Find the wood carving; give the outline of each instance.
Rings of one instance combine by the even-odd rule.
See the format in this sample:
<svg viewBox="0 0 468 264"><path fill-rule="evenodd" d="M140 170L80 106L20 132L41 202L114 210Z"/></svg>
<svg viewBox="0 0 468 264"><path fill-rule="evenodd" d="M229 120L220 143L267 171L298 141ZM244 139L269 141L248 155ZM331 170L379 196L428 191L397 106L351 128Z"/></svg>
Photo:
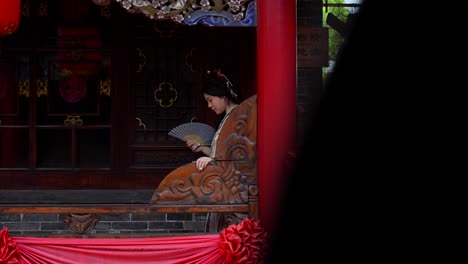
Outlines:
<svg viewBox="0 0 468 264"><path fill-rule="evenodd" d="M95 226L100 219L100 217L95 214L77 215L79 214L69 214L69 215L65 220L64 218L64 223L68 225L70 229L76 233L81 234L89 233L90 231L94 229Z"/></svg>
<svg viewBox="0 0 468 264"><path fill-rule="evenodd" d="M218 233L220 232L231 225L236 224L240 224L243 220L244 218L248 217L248 215L244 213L210 213L208 216L208 221L207 226L208 224L206 231L213 233Z"/></svg>
<svg viewBox="0 0 468 264"><path fill-rule="evenodd" d="M155 205L221 205L250 204L249 208L257 209L257 158L256 154L257 132L257 96L253 95L241 103L231 113L225 123L217 141L215 160L202 171L198 171L194 163L185 164L169 173L156 189L149 203Z"/></svg>

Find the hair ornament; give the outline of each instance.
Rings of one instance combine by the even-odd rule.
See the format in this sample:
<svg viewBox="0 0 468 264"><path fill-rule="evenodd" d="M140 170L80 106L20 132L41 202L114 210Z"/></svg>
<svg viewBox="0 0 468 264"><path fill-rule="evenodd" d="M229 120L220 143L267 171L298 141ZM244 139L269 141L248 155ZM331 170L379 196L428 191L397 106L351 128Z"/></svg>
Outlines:
<svg viewBox="0 0 468 264"><path fill-rule="evenodd" d="M222 77L226 78L219 70L215 69L212 71L217 74L216 75L220 78L224 78Z"/></svg>
<svg viewBox="0 0 468 264"><path fill-rule="evenodd" d="M228 91L234 99L237 99L238 95L234 92L233 88L233 84L231 82L227 77L227 76L222 73L221 72L219 69L214 69L213 72L218 76L216 77L223 78L226 82L226 87ZM209 74L212 72L208 71L208 75Z"/></svg>

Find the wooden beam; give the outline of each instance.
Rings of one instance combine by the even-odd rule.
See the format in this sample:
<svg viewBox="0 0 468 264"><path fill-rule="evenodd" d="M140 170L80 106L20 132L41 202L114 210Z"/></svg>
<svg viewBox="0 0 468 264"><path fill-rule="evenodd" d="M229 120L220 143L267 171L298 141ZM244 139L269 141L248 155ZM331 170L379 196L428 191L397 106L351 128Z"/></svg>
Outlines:
<svg viewBox="0 0 468 264"><path fill-rule="evenodd" d="M31 214L67 214L71 213L76 214L89 214L93 213L100 214L138 213L193 213L224 212L245 213L249 212L249 207L247 204L243 205L219 205L215 206L211 205L179 205L181 206L169 205L165 206L163 205L129 204L92 204L76 205L64 204L60 205L54 204L49 205L45 204L38 205L4 204L0 206L0 214L22 214L26 213Z"/></svg>

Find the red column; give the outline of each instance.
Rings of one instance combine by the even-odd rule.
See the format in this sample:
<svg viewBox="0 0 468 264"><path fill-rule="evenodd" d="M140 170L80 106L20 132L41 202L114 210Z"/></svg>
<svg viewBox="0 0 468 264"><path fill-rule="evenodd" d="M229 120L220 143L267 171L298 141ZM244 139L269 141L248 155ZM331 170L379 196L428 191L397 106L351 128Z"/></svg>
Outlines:
<svg viewBox="0 0 468 264"><path fill-rule="evenodd" d="M296 0L257 0L257 55L258 63L257 67L258 79L258 174L259 200L259 217L263 225L269 233L273 233L277 228L277 222L281 208L281 202L285 191L283 187L288 175L287 166L288 152L295 150L296 121Z"/></svg>
<svg viewBox="0 0 468 264"><path fill-rule="evenodd" d="M11 34L16 31L19 26L20 21L20 17L21 1L19 0L0 0L0 38Z"/></svg>

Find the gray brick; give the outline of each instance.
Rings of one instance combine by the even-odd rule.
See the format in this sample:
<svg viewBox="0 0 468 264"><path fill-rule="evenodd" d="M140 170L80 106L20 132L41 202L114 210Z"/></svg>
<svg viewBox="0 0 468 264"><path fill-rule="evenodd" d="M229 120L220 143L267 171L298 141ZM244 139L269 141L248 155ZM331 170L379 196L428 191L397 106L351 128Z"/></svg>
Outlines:
<svg viewBox="0 0 468 264"><path fill-rule="evenodd" d="M194 221L207 221L208 217L208 214L206 213L194 213L193 216Z"/></svg>
<svg viewBox="0 0 468 264"><path fill-rule="evenodd" d="M196 231L194 230L204 231L205 229L205 222L199 222L194 221L190 222L184 222L183 224L184 226L184 230L191 230Z"/></svg>
<svg viewBox="0 0 468 264"><path fill-rule="evenodd" d="M22 234L24 233L20 231L10 230L9 231L9 237L20 236L24 235Z"/></svg>
<svg viewBox="0 0 468 264"><path fill-rule="evenodd" d="M111 228L111 222L98 222L95 227L94 229L97 230L110 230Z"/></svg>
<svg viewBox="0 0 468 264"><path fill-rule="evenodd" d="M171 214L167 214L167 220L170 221L193 221L193 214L191 213L169 213Z"/></svg>
<svg viewBox="0 0 468 264"><path fill-rule="evenodd" d="M166 230L127 230L129 231L125 231L125 233L133 234L137 235L141 235L162 234L167 234L170 232Z"/></svg>
<svg viewBox="0 0 468 264"><path fill-rule="evenodd" d="M71 232L73 231L62 230L50 231L52 230L48 230L44 231L29 231L15 232L13 235L13 232L10 232L10 236L15 236L22 235L20 236L39 237L46 237L52 235L76 235L76 233Z"/></svg>
<svg viewBox="0 0 468 264"><path fill-rule="evenodd" d="M149 225L149 229L152 230L161 230L178 229L183 230L184 228L183 223L181 222L150 222Z"/></svg>
<svg viewBox="0 0 468 264"><path fill-rule="evenodd" d="M0 214L0 222L18 222L22 219L21 218L19 214Z"/></svg>
<svg viewBox="0 0 468 264"><path fill-rule="evenodd" d="M6 226L10 230L20 231L23 230L40 230L40 223L10 223L4 226Z"/></svg>
<svg viewBox="0 0 468 264"><path fill-rule="evenodd" d="M151 214L132 214L131 217L132 221L165 221L166 219L166 214L164 213L155 213Z"/></svg>
<svg viewBox="0 0 468 264"><path fill-rule="evenodd" d="M200 231L186 230L168 230L169 233L185 234L190 233L205 233Z"/></svg>
<svg viewBox="0 0 468 264"><path fill-rule="evenodd" d="M146 222L112 222L112 229L117 230L124 230L141 229L147 229L148 227L148 223Z"/></svg>
<svg viewBox="0 0 468 264"><path fill-rule="evenodd" d="M42 233L47 236L47 235L51 234L58 235L68 235L68 234L72 235L76 235L76 233L70 230L56 230L52 231L50 230L46 230L48 231L43 231Z"/></svg>
<svg viewBox="0 0 468 264"><path fill-rule="evenodd" d="M101 220L102 221L130 221L130 214L103 214L99 216Z"/></svg>
<svg viewBox="0 0 468 264"><path fill-rule="evenodd" d="M95 234L115 234L119 235L117 234L121 234L124 233L119 230L107 230L105 231L95 230Z"/></svg>
<svg viewBox="0 0 468 264"><path fill-rule="evenodd" d="M44 222L48 221L51 222L57 222L58 220L58 215L56 214L24 214L22 218L22 222Z"/></svg>
<svg viewBox="0 0 468 264"><path fill-rule="evenodd" d="M67 225L64 223L56 222L58 223L41 223L41 230L67 230L69 229Z"/></svg>

